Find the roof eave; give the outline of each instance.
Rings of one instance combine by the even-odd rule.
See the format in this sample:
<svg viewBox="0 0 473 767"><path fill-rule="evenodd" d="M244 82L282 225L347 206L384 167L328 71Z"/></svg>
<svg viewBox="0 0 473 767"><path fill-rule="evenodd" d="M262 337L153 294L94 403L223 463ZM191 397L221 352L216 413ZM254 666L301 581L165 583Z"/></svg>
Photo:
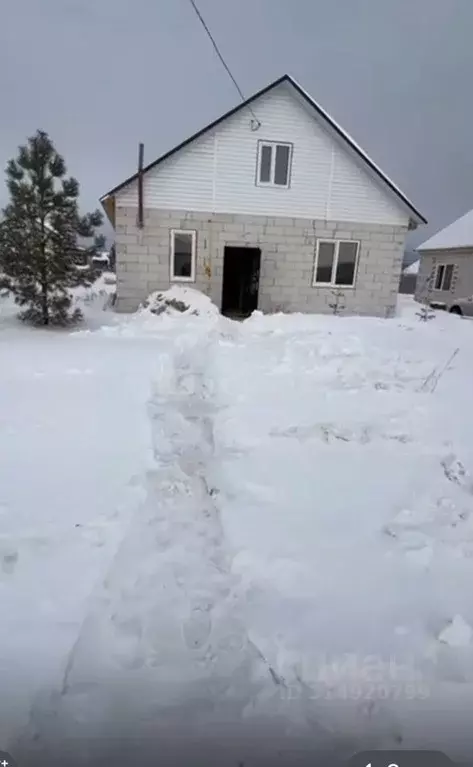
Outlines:
<svg viewBox="0 0 473 767"><path fill-rule="evenodd" d="M427 219L416 209L412 203L394 183L354 140L297 82L295 79L288 75L287 79L301 96L312 106L320 117L327 122L339 137L353 149L355 153L391 191L407 210L411 219L417 224L428 224Z"/></svg>
<svg viewBox="0 0 473 767"><path fill-rule="evenodd" d="M413 249L417 252L422 254L425 253L436 253L450 251L469 251L473 250L473 243L467 245L459 245L437 246L438 247L432 246L425 247L421 245L417 248Z"/></svg>
<svg viewBox="0 0 473 767"><path fill-rule="evenodd" d="M115 199L114 195L106 195L99 199L102 206L108 219L114 228L115 225Z"/></svg>

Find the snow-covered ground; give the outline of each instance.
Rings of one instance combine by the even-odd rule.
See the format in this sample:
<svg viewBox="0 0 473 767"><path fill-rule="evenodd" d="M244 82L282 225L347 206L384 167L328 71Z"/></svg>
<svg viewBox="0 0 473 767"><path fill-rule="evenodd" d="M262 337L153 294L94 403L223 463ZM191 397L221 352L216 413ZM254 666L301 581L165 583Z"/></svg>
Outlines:
<svg viewBox="0 0 473 767"><path fill-rule="evenodd" d="M252 764L251 742L258 737L268 751L309 748L348 754L361 748L442 748L454 759L471 755L473 742L470 720L473 703L473 418L471 409L473 324L440 312L428 323L419 322L411 298L401 297L399 317L391 320L293 315L254 316L242 324L225 320L200 296L197 315L167 310L157 315L148 307L130 317L102 311L108 289L77 296L85 304L86 324L80 332L34 331L17 324L7 300L0 304L0 677L0 744L13 750L22 764L88 764L99 758L130 758L137 746L151 754L154 744L209 736L233 747L231 764Z"/></svg>

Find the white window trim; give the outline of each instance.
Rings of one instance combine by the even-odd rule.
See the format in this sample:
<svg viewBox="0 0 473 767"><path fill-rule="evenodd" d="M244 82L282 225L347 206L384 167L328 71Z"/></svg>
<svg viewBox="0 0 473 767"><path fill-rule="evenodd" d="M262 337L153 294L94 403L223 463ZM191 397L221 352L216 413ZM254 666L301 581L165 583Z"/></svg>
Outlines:
<svg viewBox="0 0 473 767"><path fill-rule="evenodd" d="M433 285L433 290L440 292L450 292L453 284L453 276L454 278L456 264L446 263L436 264ZM451 266L453 268L452 275L451 284L449 289L445 289L444 286L447 266ZM444 269L441 285L438 289L436 286L437 282L437 278L439 269L443 267Z"/></svg>
<svg viewBox="0 0 473 767"><path fill-rule="evenodd" d="M360 242L356 240L322 238L317 240L312 285L314 287L336 287L343 290L346 289L350 290L354 289L356 283L359 257ZM351 285L345 285L334 282L338 264L339 251L340 243L345 243L356 244L355 269L354 267L353 282ZM317 274L319 251L320 244L324 244L325 243L330 243L335 245L335 249L332 266L331 278L330 282L321 282L316 280Z"/></svg>
<svg viewBox="0 0 473 767"><path fill-rule="evenodd" d="M171 240L170 247L170 282L184 282L188 283L195 282L196 276L196 238L197 234L196 230L184 229L171 229L170 236ZM189 277L175 276L174 271L175 239L175 236L180 234L191 235L192 237L191 271L191 276Z"/></svg>
<svg viewBox="0 0 473 767"><path fill-rule="evenodd" d="M284 189L286 189L290 187L292 165L293 145L292 143L279 141L271 141L259 140L258 145L257 172L256 182L257 186ZM288 164L287 183L285 184L278 184L274 183L276 158L276 148L279 146L284 146L289 148ZM260 178L261 172L262 152L263 146L268 146L272 149L271 154L270 181L261 181Z"/></svg>

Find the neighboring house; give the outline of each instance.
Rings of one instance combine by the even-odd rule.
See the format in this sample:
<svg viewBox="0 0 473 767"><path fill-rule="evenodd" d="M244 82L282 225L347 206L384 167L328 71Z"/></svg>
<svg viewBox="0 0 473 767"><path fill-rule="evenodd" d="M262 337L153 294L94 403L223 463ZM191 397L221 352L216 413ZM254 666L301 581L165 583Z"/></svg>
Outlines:
<svg viewBox="0 0 473 767"><path fill-rule="evenodd" d="M419 260L417 257L417 260L404 267L401 274L399 289L399 293L413 295L415 292L417 280L417 276L419 271Z"/></svg>
<svg viewBox="0 0 473 767"><path fill-rule="evenodd" d="M110 256L108 251L100 251L97 255L90 257L90 263L91 267L97 271L105 271L110 269Z"/></svg>
<svg viewBox="0 0 473 767"><path fill-rule="evenodd" d="M419 262L419 254L414 250L406 249L404 253L403 262L402 268L403 270L410 266L415 262Z"/></svg>
<svg viewBox="0 0 473 767"><path fill-rule="evenodd" d="M84 269L92 269L98 272L104 271L110 269L110 257L108 251L101 251L94 255L90 255L90 252L85 248L81 246L78 246L76 257L76 262L78 266Z"/></svg>
<svg viewBox="0 0 473 767"><path fill-rule="evenodd" d="M424 300L428 296L429 300L445 304L448 309L455 304L456 299L465 298L473 295L473 210L467 213L437 233L417 248L421 258L416 290L416 300Z"/></svg>
<svg viewBox="0 0 473 767"><path fill-rule="evenodd" d="M96 272L106 271L109 267L109 252L104 250L96 253L96 255L91 255L90 249L86 245L86 238L78 238L78 242L74 256L74 260L78 268L84 271L88 269L92 269ZM47 220L44 221L45 229L54 234L54 226Z"/></svg>
<svg viewBox="0 0 473 767"><path fill-rule="evenodd" d="M335 299L346 312L386 316L394 314L407 231L427 222L409 200L337 124L291 77L285 75L107 193L100 200L116 231L118 310L133 311L151 291L167 289L172 283L190 284L209 295L225 314L244 315L257 308L265 312L279 311L330 312ZM344 297L334 297L340 289Z"/></svg>

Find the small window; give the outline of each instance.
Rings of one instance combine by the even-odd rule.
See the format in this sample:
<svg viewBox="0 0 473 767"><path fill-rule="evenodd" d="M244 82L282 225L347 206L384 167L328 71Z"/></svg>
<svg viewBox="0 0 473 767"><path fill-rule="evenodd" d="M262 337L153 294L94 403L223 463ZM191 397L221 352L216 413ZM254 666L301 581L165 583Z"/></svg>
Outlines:
<svg viewBox="0 0 473 767"><path fill-rule="evenodd" d="M355 280L358 252L358 242L352 241L318 240L315 260L313 285L332 285L349 287L353 287Z"/></svg>
<svg viewBox="0 0 473 767"><path fill-rule="evenodd" d="M339 243L337 265L335 283L339 285L353 286L354 282L358 245L356 242L346 242L344 241Z"/></svg>
<svg viewBox="0 0 473 767"><path fill-rule="evenodd" d="M332 284L332 279L333 267L335 263L336 246L336 242L319 242L318 246L315 281L320 284Z"/></svg>
<svg viewBox="0 0 473 767"><path fill-rule="evenodd" d="M195 282L196 242L196 232L193 230L171 230L171 260L170 275L172 281Z"/></svg>
<svg viewBox="0 0 473 767"><path fill-rule="evenodd" d="M274 182L277 185L284 186L288 186L289 164L290 147L287 145L277 145L275 152L276 154L275 159Z"/></svg>
<svg viewBox="0 0 473 767"><path fill-rule="evenodd" d="M454 270L454 265L450 264L446 266L444 275L443 286L443 290L448 291L450 290L452 283L453 274Z"/></svg>
<svg viewBox="0 0 473 767"><path fill-rule="evenodd" d="M437 290L441 290L442 288L442 284L445 270L445 266L443 265L439 265L437 269L435 283L435 289Z"/></svg>
<svg viewBox="0 0 473 767"><path fill-rule="evenodd" d="M292 161L292 145L272 142L260 142L258 144L258 158L257 181L258 185L264 185L284 187L289 187L291 159Z"/></svg>
<svg viewBox="0 0 473 767"><path fill-rule="evenodd" d="M450 291L452 284L455 266L456 265L450 264L447 265L441 264L437 266L435 277L434 289L444 291Z"/></svg>
<svg viewBox="0 0 473 767"><path fill-rule="evenodd" d="M261 148L260 171L259 179L261 183L270 183L271 177L272 148L270 145L269 145L262 145Z"/></svg>

